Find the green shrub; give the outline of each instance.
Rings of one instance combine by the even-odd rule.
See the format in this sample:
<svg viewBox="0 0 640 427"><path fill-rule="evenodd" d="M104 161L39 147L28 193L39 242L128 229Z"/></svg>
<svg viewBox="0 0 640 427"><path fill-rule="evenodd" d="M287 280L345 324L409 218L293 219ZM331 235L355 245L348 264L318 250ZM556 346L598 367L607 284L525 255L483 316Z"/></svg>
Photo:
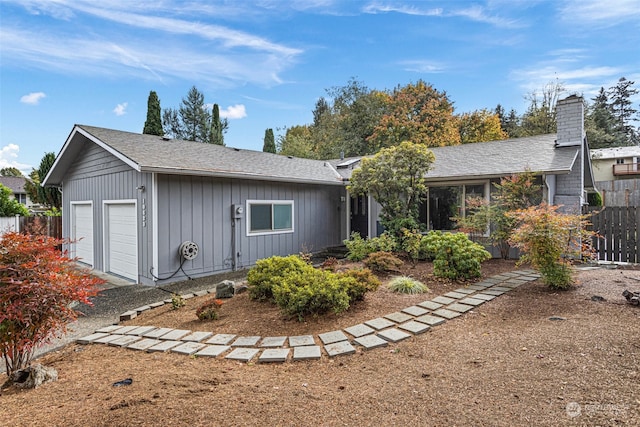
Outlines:
<svg viewBox="0 0 640 427"><path fill-rule="evenodd" d="M401 245L402 249L412 261L414 265L420 259L425 259L426 255L423 250L421 245L423 238L422 234L416 229L412 230L406 229L402 229L403 236Z"/></svg>
<svg viewBox="0 0 640 427"><path fill-rule="evenodd" d="M491 258L490 253L485 250L483 246L473 242L463 233L443 233L439 231L432 231L422 238L425 252L429 257L433 259L434 273L437 277L442 277L450 279L456 279L463 278L467 279L481 276L481 263Z"/></svg>
<svg viewBox="0 0 640 427"><path fill-rule="evenodd" d="M374 252L368 255L368 256L364 262L367 267L375 271L383 272L396 271L404 264L403 261L398 258L390 252Z"/></svg>
<svg viewBox="0 0 640 427"><path fill-rule="evenodd" d="M397 244L395 240L391 235L384 233L381 236L368 239L363 239L358 232L351 233L350 239L343 241L348 250L347 259L354 261L360 261L366 258L370 253L382 251L389 252L394 252L397 248Z"/></svg>
<svg viewBox="0 0 640 427"><path fill-rule="evenodd" d="M262 301L265 300L272 300L273 296L272 287L281 277L285 277L295 272L304 272L314 268L296 255L286 256L288 257L275 256L259 260L256 264L248 273L247 279L249 286L249 295L251 299Z"/></svg>
<svg viewBox="0 0 640 427"><path fill-rule="evenodd" d="M540 266L540 272L544 283L553 289L566 290L573 284L573 270L571 266L568 262L555 262Z"/></svg>
<svg viewBox="0 0 640 427"><path fill-rule="evenodd" d="M401 276L393 279L389 284L389 289L395 292L407 294L415 294L427 292L429 291L428 287L419 281L415 279L405 276Z"/></svg>
<svg viewBox="0 0 640 427"><path fill-rule="evenodd" d="M171 308L172 310L176 310L184 306L185 306L186 303L181 295L174 292L171 296Z"/></svg>
<svg viewBox="0 0 640 427"><path fill-rule="evenodd" d="M339 273L339 276L346 277L350 277L355 279L355 282L349 284L349 288L347 289L347 293L349 296L350 302L360 301L364 299L366 292L375 291L381 286L381 282L371 270L364 268L362 269L354 269Z"/></svg>
<svg viewBox="0 0 640 427"><path fill-rule="evenodd" d="M313 269L305 272L292 272L286 276L282 276L277 279L272 289L275 302L286 315L297 316L300 321L307 315L318 315L332 311L337 314L349 309L349 298L347 289L356 279L348 277L339 277L333 273L321 270Z"/></svg>

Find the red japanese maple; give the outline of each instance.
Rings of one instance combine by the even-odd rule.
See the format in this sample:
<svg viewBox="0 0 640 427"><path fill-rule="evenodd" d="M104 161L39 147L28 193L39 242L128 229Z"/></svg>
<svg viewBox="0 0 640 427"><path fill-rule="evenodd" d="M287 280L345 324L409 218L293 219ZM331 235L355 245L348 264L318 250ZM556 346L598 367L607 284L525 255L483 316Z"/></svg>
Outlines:
<svg viewBox="0 0 640 427"><path fill-rule="evenodd" d="M8 232L0 240L0 353L4 358L8 375L27 366L33 357L36 348L65 333L68 324L77 319L78 313L70 306L74 302L91 304L90 297L97 294L97 285L104 282L100 279L92 276L85 271L78 269L73 260L56 248L65 241L45 236Z"/></svg>

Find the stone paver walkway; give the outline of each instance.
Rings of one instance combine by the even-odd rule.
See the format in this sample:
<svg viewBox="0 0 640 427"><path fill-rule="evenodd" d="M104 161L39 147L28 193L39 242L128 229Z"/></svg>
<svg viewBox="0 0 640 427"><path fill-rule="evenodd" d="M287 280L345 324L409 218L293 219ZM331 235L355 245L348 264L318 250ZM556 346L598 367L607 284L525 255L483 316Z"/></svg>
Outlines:
<svg viewBox="0 0 640 427"><path fill-rule="evenodd" d="M256 361L262 363L283 363L289 361L321 359L324 353L329 357L353 354L358 347L368 350L386 346L426 332L432 328L458 317L485 303L526 283L537 279L541 276L533 270L519 270L490 277L483 281L445 294L404 309L339 330L322 333L318 335L265 337L257 336L238 336L231 334L214 334L210 332L182 330L149 326L107 326L77 340L78 344L99 344L123 347L138 351L155 352L167 352L200 357L218 357L245 362ZM121 320L127 320L162 303L156 303L121 314ZM182 297L186 299L197 295L189 294Z"/></svg>

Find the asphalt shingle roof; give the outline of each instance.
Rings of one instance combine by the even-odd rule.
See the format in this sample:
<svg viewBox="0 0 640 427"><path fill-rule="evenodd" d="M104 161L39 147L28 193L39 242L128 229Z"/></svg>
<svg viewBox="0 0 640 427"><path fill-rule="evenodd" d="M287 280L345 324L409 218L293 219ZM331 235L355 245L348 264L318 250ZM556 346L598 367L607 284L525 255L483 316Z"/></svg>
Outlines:
<svg viewBox="0 0 640 427"><path fill-rule="evenodd" d="M26 178L22 177L4 176L0 176L0 184L10 189L14 193L26 193L24 186L27 180Z"/></svg>
<svg viewBox="0 0 640 427"><path fill-rule="evenodd" d="M95 142L101 143L115 155L141 172L157 172L161 173L234 177L238 178L331 184L342 184L342 178L329 163L323 161L297 158L262 152L226 147L205 143L177 140L166 140L161 137L82 125L76 125L56 162L65 163L74 160L70 158L64 161L65 151L69 152L67 157L73 157L78 148L71 148L71 144L79 144L88 140L79 135L86 133ZM59 184L63 176L65 167L61 167L59 171L53 171L47 178L47 184Z"/></svg>
<svg viewBox="0 0 640 427"><path fill-rule="evenodd" d="M435 161L427 175L428 179L433 181L446 180L456 180L506 176L527 171L555 174L568 173L571 169L577 157L579 147L556 147L556 134L549 134L498 141L485 142L443 147L434 147L429 149L435 154ZM345 179L350 178L352 171L359 166L357 162L345 167L339 167L339 163L346 163L353 158L341 160L332 160L331 163Z"/></svg>

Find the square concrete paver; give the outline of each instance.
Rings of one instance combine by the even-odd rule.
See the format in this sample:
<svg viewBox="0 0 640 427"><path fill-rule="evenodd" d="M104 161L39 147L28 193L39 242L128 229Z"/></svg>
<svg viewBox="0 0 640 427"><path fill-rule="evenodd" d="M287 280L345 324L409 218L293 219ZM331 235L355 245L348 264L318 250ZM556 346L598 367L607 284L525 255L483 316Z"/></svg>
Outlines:
<svg viewBox="0 0 640 427"><path fill-rule="evenodd" d="M260 344L260 347L280 347L284 346L285 343L287 338L286 336L281 336L279 337L265 337Z"/></svg>
<svg viewBox="0 0 640 427"><path fill-rule="evenodd" d="M386 340L394 343L411 337L411 335L398 329L394 328L390 328L381 331L377 331L377 335Z"/></svg>
<svg viewBox="0 0 640 427"><path fill-rule="evenodd" d="M355 342L363 347L368 350L380 347L388 346L388 341L379 337L376 335L367 335L365 336L359 337L354 340Z"/></svg>
<svg viewBox="0 0 640 427"><path fill-rule="evenodd" d="M126 333L128 335L136 335L141 336L145 333L149 332L157 328L153 326L141 326L139 327L134 329Z"/></svg>
<svg viewBox="0 0 640 427"><path fill-rule="evenodd" d="M348 339L347 337L342 331L338 330L339 331L333 331L325 333L319 334L320 339L325 345L337 342L344 341Z"/></svg>
<svg viewBox="0 0 640 427"><path fill-rule="evenodd" d="M93 343L100 344L107 344L112 341L121 337L123 336L121 335L111 335L111 334L104 337L100 338L94 340Z"/></svg>
<svg viewBox="0 0 640 427"><path fill-rule="evenodd" d="M240 347L233 350L224 358L228 359L237 360L239 361L248 362L260 351L254 348L244 348Z"/></svg>
<svg viewBox="0 0 640 427"><path fill-rule="evenodd" d="M109 333L122 327L123 326L117 325L111 325L99 329L94 332L99 333Z"/></svg>
<svg viewBox="0 0 640 427"><path fill-rule="evenodd" d="M160 342L160 343L148 348L146 352L165 352L176 346L183 344L183 342L179 341L164 340Z"/></svg>
<svg viewBox="0 0 640 427"><path fill-rule="evenodd" d="M492 290L499 291L507 292L512 290L513 289L508 287L502 286L495 286L491 288Z"/></svg>
<svg viewBox="0 0 640 427"><path fill-rule="evenodd" d="M212 336L213 336L213 332L207 332L197 331L192 333L181 338L182 341L190 341L199 342Z"/></svg>
<svg viewBox="0 0 640 427"><path fill-rule="evenodd" d="M164 335L173 330L172 328L156 328L158 329L154 329L142 334L143 337L152 338L158 338Z"/></svg>
<svg viewBox="0 0 640 427"><path fill-rule="evenodd" d="M341 355L347 355L355 353L355 348L347 341L343 341L339 342L336 342L325 346L325 350L330 357Z"/></svg>
<svg viewBox="0 0 640 427"><path fill-rule="evenodd" d="M463 293L453 292L449 292L445 294L444 293L444 297L452 298L457 299L463 298L467 295Z"/></svg>
<svg viewBox="0 0 640 427"><path fill-rule="evenodd" d="M426 309L431 310L435 310L442 307L444 305L439 303L431 301L425 301L417 304L419 305L417 306L423 307Z"/></svg>
<svg viewBox="0 0 640 427"><path fill-rule="evenodd" d="M396 325L395 323L383 318L377 318L365 322L366 325L378 330L384 329Z"/></svg>
<svg viewBox="0 0 640 427"><path fill-rule="evenodd" d="M231 346L236 347L252 347L256 345L261 338L260 336L240 336L242 337L238 337L235 341L231 343Z"/></svg>
<svg viewBox="0 0 640 427"><path fill-rule="evenodd" d="M430 326L436 326L441 324L445 322L445 319L435 316L427 314L420 317L416 318L416 322L417 321L424 323Z"/></svg>
<svg viewBox="0 0 640 427"><path fill-rule="evenodd" d="M141 339L139 336L125 335L123 335L119 338L108 342L108 345L113 346L118 346L125 347L132 343Z"/></svg>
<svg viewBox="0 0 640 427"><path fill-rule="evenodd" d="M144 338L139 341L133 343L127 346L127 348L136 350L140 350L144 351L155 345L159 344L161 341L157 339L149 338Z"/></svg>
<svg viewBox="0 0 640 427"><path fill-rule="evenodd" d="M357 324L359 325L352 326L344 329L344 331L351 335L355 337L359 337L373 333L375 330L372 328L363 324Z"/></svg>
<svg viewBox="0 0 640 427"><path fill-rule="evenodd" d="M226 345L228 344L236 338L236 335L230 334L216 334L205 342L207 344L222 345Z"/></svg>
<svg viewBox="0 0 640 427"><path fill-rule="evenodd" d="M294 347L293 360L304 360L321 359L321 351L320 346L312 345L310 346L298 346Z"/></svg>
<svg viewBox="0 0 640 427"><path fill-rule="evenodd" d="M462 304L464 304L474 306L478 306L486 302L485 300L473 298L474 297L470 297L460 300L461 305Z"/></svg>
<svg viewBox="0 0 640 427"><path fill-rule="evenodd" d="M412 316L420 316L424 314L428 313L428 309L423 308L416 305L417 306L411 306L406 308L401 311L408 314Z"/></svg>
<svg viewBox="0 0 640 427"><path fill-rule="evenodd" d="M197 342L185 342L180 345L172 348L170 352L183 354L187 355L191 355L195 353L199 350L205 347L205 344Z"/></svg>
<svg viewBox="0 0 640 427"><path fill-rule="evenodd" d="M447 309L442 308L433 312L433 314L442 317L446 319L452 319L461 315L460 314L459 312L452 311Z"/></svg>
<svg viewBox="0 0 640 427"><path fill-rule="evenodd" d="M140 326L123 326L111 332L113 334L123 335L126 334L132 330L133 330L139 327Z"/></svg>
<svg viewBox="0 0 640 427"><path fill-rule="evenodd" d="M401 329L408 331L414 334L420 334L425 332L429 330L430 328L431 327L423 323L412 320L409 321L399 325L398 327Z"/></svg>
<svg viewBox="0 0 640 427"><path fill-rule="evenodd" d="M281 363L286 362L288 356L290 352L290 349L278 349L272 348L274 349L267 349L262 352L258 359L258 362L263 363Z"/></svg>
<svg viewBox="0 0 640 427"><path fill-rule="evenodd" d="M216 357L220 355L231 348L230 346L226 345L207 345L203 348L194 354L195 356L202 357Z"/></svg>
<svg viewBox="0 0 640 427"><path fill-rule="evenodd" d="M142 313L151 309L151 306L149 305L145 305L140 307L139 307L132 310L132 311L136 311L139 316Z"/></svg>
<svg viewBox="0 0 640 427"><path fill-rule="evenodd" d="M472 297L475 299L478 299L486 301L489 301L495 298L497 296L493 295L489 295L482 293L478 293L480 294L476 294Z"/></svg>
<svg viewBox="0 0 640 427"><path fill-rule="evenodd" d="M174 329L166 334L159 337L160 339L167 340L179 340L183 337L191 333L191 331L189 330L184 330Z"/></svg>
<svg viewBox="0 0 640 427"><path fill-rule="evenodd" d="M473 307L473 306L457 303L455 303L448 306L447 305L447 309L461 313L464 313L474 308Z"/></svg>
<svg viewBox="0 0 640 427"><path fill-rule="evenodd" d="M481 285L477 284L470 285L466 288L469 290L478 291L485 289L490 286L489 284Z"/></svg>
<svg viewBox="0 0 640 427"><path fill-rule="evenodd" d="M103 332L96 332L98 333L91 334L87 336L79 338L75 341L79 344L89 344L95 341L96 340L103 338L110 335L109 333Z"/></svg>
<svg viewBox="0 0 640 427"><path fill-rule="evenodd" d="M432 299L432 301L438 303L446 305L454 302L455 300L454 298L450 298L442 296L438 296L438 297Z"/></svg>
<svg viewBox="0 0 640 427"><path fill-rule="evenodd" d="M400 312L396 312L385 315L384 318L388 319L396 323L401 323L409 320L413 318L413 316Z"/></svg>
<svg viewBox="0 0 640 427"><path fill-rule="evenodd" d="M304 335L302 336L293 336L289 337L289 346L292 347L309 346L313 346L316 344L312 335Z"/></svg>
<svg viewBox="0 0 640 427"><path fill-rule="evenodd" d="M164 301L160 301L153 303L149 304L149 305L153 310L153 308L157 308L162 306L165 305Z"/></svg>
<svg viewBox="0 0 640 427"><path fill-rule="evenodd" d="M467 295L476 292L474 291L476 290L468 288L459 288L453 291L454 292L458 293L467 294Z"/></svg>
<svg viewBox="0 0 640 427"><path fill-rule="evenodd" d="M496 290L492 288L491 289L487 289L482 291L483 294L486 294L495 296L499 296L505 293L505 291L500 290Z"/></svg>

